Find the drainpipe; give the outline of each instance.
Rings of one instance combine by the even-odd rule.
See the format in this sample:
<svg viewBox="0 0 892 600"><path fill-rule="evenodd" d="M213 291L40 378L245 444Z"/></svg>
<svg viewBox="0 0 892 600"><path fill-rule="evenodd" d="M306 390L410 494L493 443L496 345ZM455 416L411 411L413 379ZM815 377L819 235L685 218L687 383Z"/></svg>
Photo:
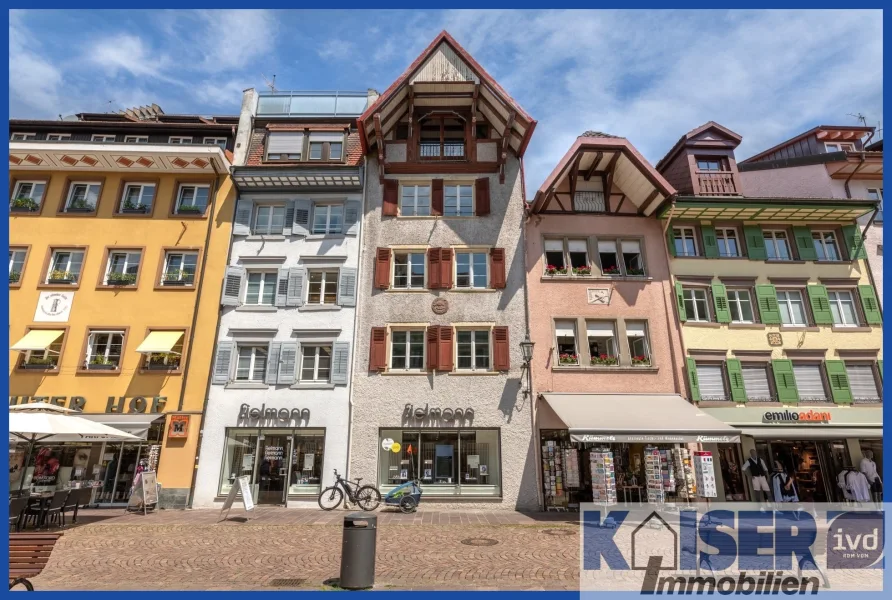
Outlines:
<svg viewBox="0 0 892 600"><path fill-rule="evenodd" d="M671 287L670 294L664 294L664 309L668 320L675 319L679 339L682 352L682 360L686 355L686 348L683 334L681 330L682 326L677 306L677 301L672 302L672 309L668 305L669 301L668 296L675 297L671 266L672 262L672 258L670 254L666 243L662 243L665 258L669 267L669 283ZM676 208L677 197L672 198L669 214L665 224L662 228L663 239L666 240L666 235ZM676 392L682 395L682 387L677 368L673 370L673 376ZM678 365L678 358L675 351L674 344L670 344L670 352L674 364ZM681 364L683 370L686 366Z"/></svg>
<svg viewBox="0 0 892 600"><path fill-rule="evenodd" d="M846 195L847 200L852 198L849 186L849 182L865 163L865 155L863 151L860 154L860 162L853 171L846 179L844 183L844 188Z"/></svg>

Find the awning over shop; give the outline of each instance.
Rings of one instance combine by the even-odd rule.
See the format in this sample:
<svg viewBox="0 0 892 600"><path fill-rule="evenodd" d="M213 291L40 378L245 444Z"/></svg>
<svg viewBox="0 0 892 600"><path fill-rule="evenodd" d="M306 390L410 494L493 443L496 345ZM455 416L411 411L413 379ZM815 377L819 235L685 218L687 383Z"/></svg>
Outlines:
<svg viewBox="0 0 892 600"><path fill-rule="evenodd" d="M136 352L143 353L165 353L170 352L184 335L184 331L152 331L138 347Z"/></svg>
<svg viewBox="0 0 892 600"><path fill-rule="evenodd" d="M740 443L739 431L704 412L678 395L592 394L542 394L546 401L567 427L573 441L582 442L665 443Z"/></svg>
<svg viewBox="0 0 892 600"><path fill-rule="evenodd" d="M814 426L812 427L802 427L788 428L774 427L744 428L740 429L741 434L758 439L797 440L832 439L842 440L848 438L871 439L883 437L883 428L851 428L824 426Z"/></svg>
<svg viewBox="0 0 892 600"><path fill-rule="evenodd" d="M48 347L65 332L62 330L33 330L29 332L15 344L11 346L11 350L22 351L40 351L44 350Z"/></svg>
<svg viewBox="0 0 892 600"><path fill-rule="evenodd" d="M77 416L87 420L93 421L128 433L142 440L146 440L151 425L155 420L164 419L164 414L150 413L112 414L89 414L79 413ZM39 443L48 444L66 442L91 442L88 436L54 435L44 439Z"/></svg>

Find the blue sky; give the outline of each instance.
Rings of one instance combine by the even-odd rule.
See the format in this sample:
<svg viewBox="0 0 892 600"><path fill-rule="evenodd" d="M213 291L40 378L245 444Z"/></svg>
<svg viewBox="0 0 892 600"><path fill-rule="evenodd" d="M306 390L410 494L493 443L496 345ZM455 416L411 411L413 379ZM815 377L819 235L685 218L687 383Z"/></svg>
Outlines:
<svg viewBox="0 0 892 600"><path fill-rule="evenodd" d="M654 164L684 132L712 119L743 135L738 160L818 124L856 124L850 113L863 113L871 126L882 120L882 13L878 11L403 11L158 11L41 11L10 12L10 118L52 118L77 112L100 112L156 102L168 113L237 114L243 88L265 89L263 76L275 75L278 89L384 90L443 28L447 30L540 122L525 160L529 196L536 189L580 133L591 128L627 137Z"/></svg>

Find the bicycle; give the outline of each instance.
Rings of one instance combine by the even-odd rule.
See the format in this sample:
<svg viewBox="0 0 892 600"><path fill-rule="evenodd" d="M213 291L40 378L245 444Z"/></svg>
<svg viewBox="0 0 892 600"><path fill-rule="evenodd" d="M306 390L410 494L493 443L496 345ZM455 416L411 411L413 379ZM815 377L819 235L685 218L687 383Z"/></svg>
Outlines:
<svg viewBox="0 0 892 600"><path fill-rule="evenodd" d="M327 511L333 510L339 506L344 499L346 493L347 502L356 504L365 511L373 511L380 505L381 497L379 490L373 485L360 486L361 478L355 478L353 482L343 479L335 468L334 473L336 480L334 485L323 490L318 497L318 503L321 509Z"/></svg>

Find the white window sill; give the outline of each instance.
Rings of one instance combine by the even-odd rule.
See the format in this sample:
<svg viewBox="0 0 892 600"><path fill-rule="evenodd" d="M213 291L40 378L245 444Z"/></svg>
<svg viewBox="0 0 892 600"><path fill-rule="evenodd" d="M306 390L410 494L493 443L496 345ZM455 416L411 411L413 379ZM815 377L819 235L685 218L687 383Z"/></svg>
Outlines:
<svg viewBox="0 0 892 600"><path fill-rule="evenodd" d="M305 236L305 240L312 240L335 239L343 239L347 236L344 234L310 234Z"/></svg>
<svg viewBox="0 0 892 600"><path fill-rule="evenodd" d="M474 371L456 370L458 371L449 372L448 375L453 376L497 376L503 373L499 371Z"/></svg>
<svg viewBox="0 0 892 600"><path fill-rule="evenodd" d="M246 241L285 241L286 237L284 234L251 234L246 237Z"/></svg>
<svg viewBox="0 0 892 600"><path fill-rule="evenodd" d="M330 390L335 389L336 384L330 383L319 382L317 383L298 383L290 386L290 389L301 390Z"/></svg>
<svg viewBox="0 0 892 600"><path fill-rule="evenodd" d="M299 312L316 312L335 311L339 311L342 307L338 305L305 305L298 307Z"/></svg>
<svg viewBox="0 0 892 600"><path fill-rule="evenodd" d="M428 220L435 220L442 217L430 215L397 215L397 218L399 219Z"/></svg>
<svg viewBox="0 0 892 600"><path fill-rule="evenodd" d="M447 290L452 292L467 293L494 293L500 291L492 288L462 288L454 287Z"/></svg>
<svg viewBox="0 0 892 600"><path fill-rule="evenodd" d="M390 287L383 291L393 293L426 293L433 290L429 290L426 288L396 288Z"/></svg>
<svg viewBox="0 0 892 600"><path fill-rule="evenodd" d="M382 375L389 376L428 376L430 373L427 371L394 371L389 370L385 371L379 373Z"/></svg>
<svg viewBox="0 0 892 600"><path fill-rule="evenodd" d="M226 384L224 389L268 389L269 385L259 382L230 382Z"/></svg>
<svg viewBox="0 0 892 600"><path fill-rule="evenodd" d="M243 312L275 312L279 309L275 306L259 305L241 305L236 307L236 311Z"/></svg>
<svg viewBox="0 0 892 600"><path fill-rule="evenodd" d="M654 277L645 275L570 275L545 275L541 276L540 281L574 281L578 282L585 281L626 281L630 282L643 281L653 281Z"/></svg>

